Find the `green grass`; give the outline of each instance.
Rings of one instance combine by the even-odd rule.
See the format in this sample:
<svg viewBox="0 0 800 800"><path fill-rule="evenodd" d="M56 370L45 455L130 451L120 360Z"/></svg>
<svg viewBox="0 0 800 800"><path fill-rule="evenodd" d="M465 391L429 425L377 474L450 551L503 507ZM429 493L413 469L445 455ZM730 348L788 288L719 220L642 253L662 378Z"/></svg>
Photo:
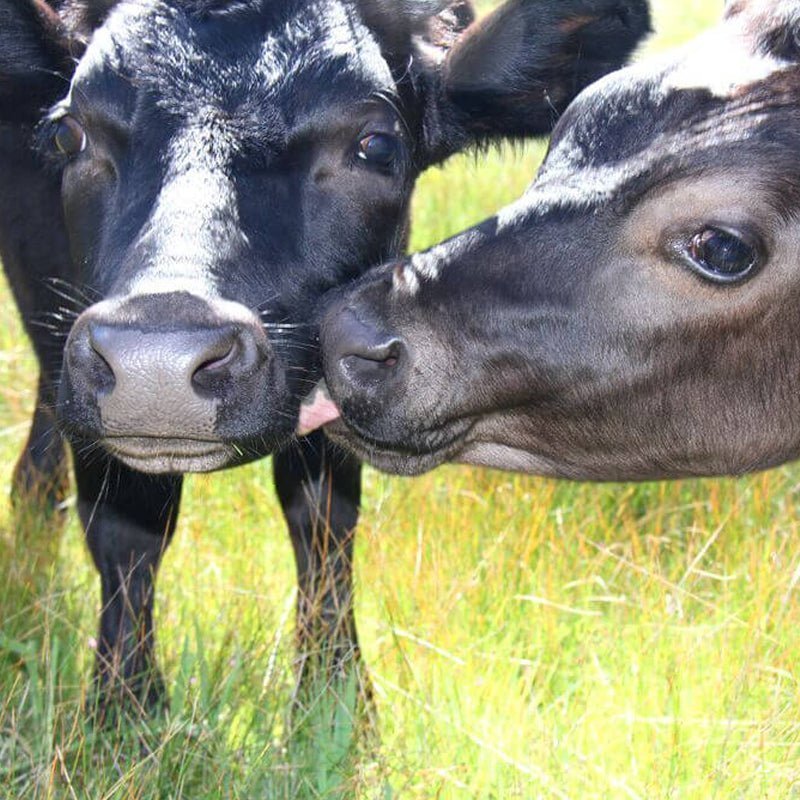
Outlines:
<svg viewBox="0 0 800 800"><path fill-rule="evenodd" d="M294 567L266 461L231 472L189 478L179 529L160 576L158 595L158 653L171 689L170 715L150 724L97 734L82 722L100 588L71 513L56 558L33 570L30 555L43 537L13 551L14 534L9 507L0 508L0 619L0 798L173 799L250 798L646 798L800 798L800 534L797 511L800 471L794 466L745 479L636 485L577 485L452 466L410 481L368 472L357 552L357 613L364 652L375 683L381 740L353 754L352 687L340 687L342 704L290 720ZM415 247L424 246L496 210L527 184L544 149L536 144L483 159L462 158L424 177L416 204ZM6 495L11 467L24 439L36 370L6 293L0 308L0 492ZM721 3L660 0L657 5L658 46L685 39L715 19Z"/></svg>

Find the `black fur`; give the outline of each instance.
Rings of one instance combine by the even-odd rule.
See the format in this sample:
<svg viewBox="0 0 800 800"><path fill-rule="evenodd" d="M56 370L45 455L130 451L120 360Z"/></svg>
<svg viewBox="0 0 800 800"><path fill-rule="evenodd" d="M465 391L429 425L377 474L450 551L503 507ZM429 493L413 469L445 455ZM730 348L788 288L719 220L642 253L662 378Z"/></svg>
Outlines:
<svg viewBox="0 0 800 800"><path fill-rule="evenodd" d="M580 90L600 77L622 66L650 27L649 9L646 0L571 0L548 4L526 0L515 0L505 4L478 24L452 48L447 57L442 77L438 85L439 101L431 106L432 115L428 120L427 145L433 159L441 152L446 157L453 149L495 138L500 133L508 137L522 137L549 130Z"/></svg>

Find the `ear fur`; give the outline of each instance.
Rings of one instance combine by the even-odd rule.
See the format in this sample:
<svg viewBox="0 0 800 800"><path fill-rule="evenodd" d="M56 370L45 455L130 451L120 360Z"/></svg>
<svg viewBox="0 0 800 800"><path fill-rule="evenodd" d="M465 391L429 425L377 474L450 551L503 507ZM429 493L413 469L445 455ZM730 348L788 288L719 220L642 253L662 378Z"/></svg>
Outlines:
<svg viewBox="0 0 800 800"><path fill-rule="evenodd" d="M650 16L647 0L510 0L467 31L449 53L441 70L435 113L428 132L430 163L440 160L472 143L479 144L498 137L522 137L548 133L569 102L586 86L624 63L650 28Z"/></svg>
<svg viewBox="0 0 800 800"><path fill-rule="evenodd" d="M385 53L389 56L409 56L416 52L426 60L432 56L436 63L442 60L445 50L451 46L458 36L475 18L470 0L355 0L365 24L378 36Z"/></svg>
<svg viewBox="0 0 800 800"><path fill-rule="evenodd" d="M42 111L66 94L68 83L93 31L100 26L117 0L0 0L0 123L18 123L32 125L39 121Z"/></svg>
<svg viewBox="0 0 800 800"><path fill-rule="evenodd" d="M67 30L55 8L44 0L0 0L0 122L32 123L37 120L42 109L48 106L66 91L66 82L73 69L71 54L71 41Z"/></svg>
<svg viewBox="0 0 800 800"><path fill-rule="evenodd" d="M428 67L440 64L456 44L475 19L474 7L468 0L449 1L437 14L420 20L415 27L412 39L413 50L417 57L422 59Z"/></svg>

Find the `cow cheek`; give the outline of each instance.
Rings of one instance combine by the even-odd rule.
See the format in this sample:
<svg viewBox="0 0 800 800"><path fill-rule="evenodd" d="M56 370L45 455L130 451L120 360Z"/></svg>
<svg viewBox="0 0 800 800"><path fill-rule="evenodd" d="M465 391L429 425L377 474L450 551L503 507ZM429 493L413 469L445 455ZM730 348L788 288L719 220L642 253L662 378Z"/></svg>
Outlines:
<svg viewBox="0 0 800 800"><path fill-rule="evenodd" d="M77 265L95 265L106 210L115 182L113 171L100 165L68 165L62 180L62 193L65 217L73 262Z"/></svg>

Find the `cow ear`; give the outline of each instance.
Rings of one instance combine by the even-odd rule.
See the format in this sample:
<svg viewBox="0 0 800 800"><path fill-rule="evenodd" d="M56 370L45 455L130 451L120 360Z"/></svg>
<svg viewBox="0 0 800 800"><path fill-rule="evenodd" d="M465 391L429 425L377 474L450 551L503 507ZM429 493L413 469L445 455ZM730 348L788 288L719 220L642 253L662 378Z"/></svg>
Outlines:
<svg viewBox="0 0 800 800"><path fill-rule="evenodd" d="M31 124L37 121L42 111L66 93L67 82L74 66L69 35L57 12L44 0L0 0L0 122L25 123Z"/></svg>
<svg viewBox="0 0 800 800"><path fill-rule="evenodd" d="M449 52L441 70L435 110L426 136L430 164L466 147L501 137L524 137L549 133L560 114L582 89L605 74L621 67L650 28L648 0L510 0L497 10L472 26Z"/></svg>
<svg viewBox="0 0 800 800"><path fill-rule="evenodd" d="M431 63L439 64L448 50L467 26L474 20L474 12L470 0L355 0L365 23L377 36L385 53L390 56L404 56L403 70L408 70L408 56L413 53L415 59L419 58L429 67Z"/></svg>
<svg viewBox="0 0 800 800"><path fill-rule="evenodd" d="M412 31L412 47L416 57L421 58L429 68L433 65L441 64L463 34L475 20L475 13L472 3L467 0L451 0L443 4L439 3L441 8L434 14L418 19Z"/></svg>
<svg viewBox="0 0 800 800"><path fill-rule="evenodd" d="M101 26L112 10L121 0L83 0L72 7L69 14L70 27L75 31L75 35L85 41L91 36L92 32Z"/></svg>

